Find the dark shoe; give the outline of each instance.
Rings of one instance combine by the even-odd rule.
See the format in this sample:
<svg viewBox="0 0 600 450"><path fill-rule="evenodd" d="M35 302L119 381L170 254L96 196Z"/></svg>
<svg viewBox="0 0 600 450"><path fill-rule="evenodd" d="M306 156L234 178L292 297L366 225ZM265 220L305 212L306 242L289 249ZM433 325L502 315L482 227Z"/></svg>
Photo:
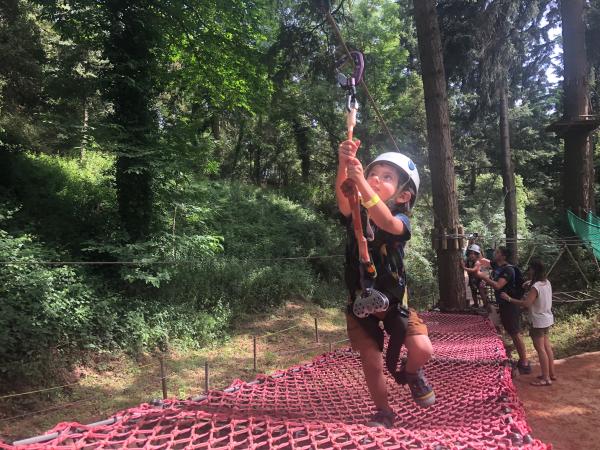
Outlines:
<svg viewBox="0 0 600 450"><path fill-rule="evenodd" d="M408 384L408 380L406 378L406 373L404 367L403 367L398 371L393 374L393 378L395 379L396 383L400 385L404 385Z"/></svg>
<svg viewBox="0 0 600 450"><path fill-rule="evenodd" d="M526 375L531 374L532 370L530 362L529 362L525 365L522 364L520 360L517 364L517 368L520 374L522 375Z"/></svg>
<svg viewBox="0 0 600 450"><path fill-rule="evenodd" d="M392 428L395 420L396 416L393 411L385 411L378 408L376 412L371 419L366 425L370 427L383 427L388 429Z"/></svg>
<svg viewBox="0 0 600 450"><path fill-rule="evenodd" d="M411 391L412 397L419 407L426 408L432 406L435 402L435 393L425 377L423 369L419 369L416 374L405 373L404 377Z"/></svg>
<svg viewBox="0 0 600 450"><path fill-rule="evenodd" d="M530 382L530 385L540 387L552 386L552 381L548 379L540 379Z"/></svg>

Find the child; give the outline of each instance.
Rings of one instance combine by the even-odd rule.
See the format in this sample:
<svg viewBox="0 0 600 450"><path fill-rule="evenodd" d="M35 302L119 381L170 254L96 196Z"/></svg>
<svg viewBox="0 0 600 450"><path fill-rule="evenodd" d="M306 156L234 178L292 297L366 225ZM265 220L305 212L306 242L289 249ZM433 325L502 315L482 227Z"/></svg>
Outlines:
<svg viewBox="0 0 600 450"><path fill-rule="evenodd" d="M528 272L530 279L530 289L524 300L511 298L507 293L501 293L502 298L509 303L528 308L532 326L530 333L533 343L538 355L542 373L536 381L530 383L535 386L550 386L555 379L553 350L549 338L549 327L555 323L551 309L552 305L552 288L549 280L547 280L543 263L537 259L533 259L529 265Z"/></svg>
<svg viewBox="0 0 600 450"><path fill-rule="evenodd" d="M478 292L482 300L482 306L484 306L488 303L487 294L486 283L475 275L478 271L488 271L490 268L490 261L487 259L482 257L480 247L476 244L471 244L467 249L467 263L461 262L462 267L468 274L469 284L472 294L475 309L479 307L478 296Z"/></svg>
<svg viewBox="0 0 600 450"><path fill-rule="evenodd" d="M403 308L401 304L405 294L406 284L403 260L405 243L411 238L410 221L406 215L415 202L419 184L419 175L413 162L403 154L392 152L381 154L366 169L366 179L361 163L354 157L361 142L346 140L339 145L339 163L336 184L336 195L339 208L346 220L348 228L348 240L346 250L346 282L350 294L347 314L347 329L352 348L360 353L361 362L368 389L377 409L368 425L391 428L396 417L389 404L382 357L384 337L382 327L390 336L386 357L386 366L398 384L408 384L415 402L422 407L432 406L435 401L435 394L425 378L422 367L431 357L433 351L426 327L415 311ZM341 186L348 178L354 182L362 198L364 208L360 208L364 227L373 232L372 239L368 244L370 256L377 272L373 288L389 298L389 307L384 311L371 314L361 319L354 313L353 304L361 297L362 283L357 241L353 233L350 203ZM397 370L400 350L403 342L409 352L407 362L401 370Z"/></svg>

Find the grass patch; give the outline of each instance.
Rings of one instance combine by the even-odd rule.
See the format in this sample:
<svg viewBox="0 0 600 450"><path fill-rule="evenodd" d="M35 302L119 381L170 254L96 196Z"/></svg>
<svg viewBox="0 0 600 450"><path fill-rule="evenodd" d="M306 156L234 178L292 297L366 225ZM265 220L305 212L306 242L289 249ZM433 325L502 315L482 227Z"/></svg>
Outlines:
<svg viewBox="0 0 600 450"><path fill-rule="evenodd" d="M210 368L210 389L224 389L236 379L249 381L262 373L272 373L280 369L311 361L316 356L329 350L329 343L346 339L345 320L340 307L323 308L300 299L275 308L269 313L239 316L234 324L235 333L226 341L197 350L171 349L166 360L169 398L185 398L202 393L204 389L204 365L207 360ZM41 434L63 421L73 421L87 423L106 418L122 409L162 397L158 359L151 354L135 360L121 355L117 356L106 353L91 364L91 368L80 367L76 372L79 384L54 392L37 394L0 401L0 438L9 441ZM253 337L288 328L298 326L288 331L264 337L258 339L257 371L253 370ZM10 420L5 420L9 417L62 406L69 406ZM315 343L314 322L316 316L318 320L320 344ZM333 347L347 346L347 342L342 342Z"/></svg>

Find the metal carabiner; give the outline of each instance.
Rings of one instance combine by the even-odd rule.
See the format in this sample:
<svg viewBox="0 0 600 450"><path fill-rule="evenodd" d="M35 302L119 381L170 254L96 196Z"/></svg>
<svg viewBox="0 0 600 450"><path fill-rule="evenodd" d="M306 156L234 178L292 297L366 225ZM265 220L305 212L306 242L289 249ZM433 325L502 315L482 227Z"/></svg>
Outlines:
<svg viewBox="0 0 600 450"><path fill-rule="evenodd" d="M349 92L347 95L347 99L346 108L348 112L350 112L354 109L357 110L359 109L359 105L358 101L356 97L356 91L354 88L354 92Z"/></svg>

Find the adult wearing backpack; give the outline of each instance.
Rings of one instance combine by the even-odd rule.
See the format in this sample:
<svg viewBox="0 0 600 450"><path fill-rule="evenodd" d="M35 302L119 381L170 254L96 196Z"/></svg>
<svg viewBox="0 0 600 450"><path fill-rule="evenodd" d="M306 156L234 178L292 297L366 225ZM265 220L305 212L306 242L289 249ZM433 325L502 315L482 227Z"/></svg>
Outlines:
<svg viewBox="0 0 600 450"><path fill-rule="evenodd" d="M522 285L523 281L519 269L509 264L510 252L508 248L500 246L494 251L494 260L496 264L490 277L487 273L479 271L475 275L494 289L496 301L498 303L501 322L506 332L510 335L519 356L517 367L521 374L527 374L531 373L531 366L526 354L526 349L521 332L520 313L520 309L516 304L507 302L502 296L502 293L507 293L510 297L517 298L521 298L523 291Z"/></svg>

